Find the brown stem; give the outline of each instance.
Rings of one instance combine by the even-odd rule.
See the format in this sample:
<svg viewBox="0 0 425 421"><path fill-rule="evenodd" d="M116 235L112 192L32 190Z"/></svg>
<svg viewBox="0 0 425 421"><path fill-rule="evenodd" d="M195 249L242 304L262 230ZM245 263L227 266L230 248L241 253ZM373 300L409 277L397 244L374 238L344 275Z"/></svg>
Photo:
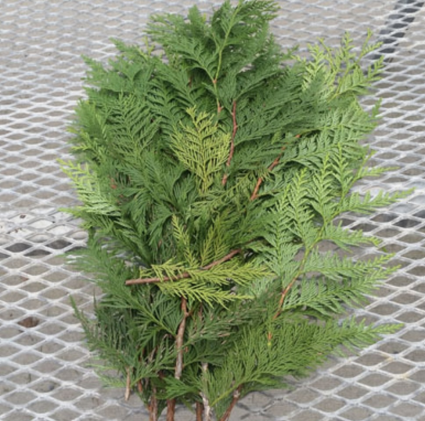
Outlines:
<svg viewBox="0 0 425 421"><path fill-rule="evenodd" d="M149 421L157 421L158 419L158 404L156 396L157 391L155 386L153 384L152 386L152 390L150 402L148 406L148 409L150 414ZM148 361L150 364L153 360L157 351L158 347L155 347L148 356ZM149 377L146 381L146 388L150 387L149 386Z"/></svg>
<svg viewBox="0 0 425 421"><path fill-rule="evenodd" d="M281 293L280 300L279 299L278 309L274 315L272 320L276 320L279 316L281 313L285 297L296 281L298 277L298 275L293 278L293 279L286 287ZM268 335L268 342L270 346L271 344L272 334L269 330Z"/></svg>
<svg viewBox="0 0 425 421"><path fill-rule="evenodd" d="M238 127L236 117L236 105L237 105L236 101L233 102L232 115L233 129L232 134L230 148L229 156L226 165L228 167L230 166L232 158L233 158L234 150L234 141L237 131ZM222 180L222 184L223 186L227 183L228 174L224 174Z"/></svg>
<svg viewBox="0 0 425 421"><path fill-rule="evenodd" d="M295 281L295 279L282 291L278 306L278 310L277 311L273 317L273 321L274 320L280 315L284 300L287 294L291 288Z"/></svg>
<svg viewBox="0 0 425 421"><path fill-rule="evenodd" d="M150 403L149 408L150 416L149 421L158 421L158 402L156 396L156 387L153 387L152 390L152 394Z"/></svg>
<svg viewBox="0 0 425 421"><path fill-rule="evenodd" d="M167 402L167 412L166 421L174 421L175 413L176 400L175 398L173 399L168 399Z"/></svg>
<svg viewBox="0 0 425 421"><path fill-rule="evenodd" d="M260 176L257 182L253 192L250 198L250 202L251 201L255 200L258 196L257 194L260 187L263 181L263 178L261 177Z"/></svg>
<svg viewBox="0 0 425 421"><path fill-rule="evenodd" d="M236 117L236 105L237 105L236 101L233 102L232 115L233 129L232 133L231 142L231 146L229 155L228 160L226 164L229 167L234 153L234 141L237 131L238 127Z"/></svg>
<svg viewBox="0 0 425 421"><path fill-rule="evenodd" d="M278 305L278 308L272 319L273 321L277 319L281 313L282 312L282 308L286 296L295 283L298 277L301 272L299 271L294 277L288 285L283 289L281 293L280 298ZM269 347L271 344L272 334L269 330L268 335L268 341ZM303 266L303 263L300 265Z"/></svg>
<svg viewBox="0 0 425 421"><path fill-rule="evenodd" d="M182 279L185 279L190 277L189 273L186 272L172 277L165 277L161 278L157 277L149 278L143 278L128 280L124 283L128 286L130 285L143 284L156 283L164 281L165 282L170 281L174 281Z"/></svg>
<svg viewBox="0 0 425 421"><path fill-rule="evenodd" d="M238 249L231 251L231 252L222 258L215 261L204 267L203 266L203 270L208 270L215 266L216 266L229 260L235 256L236 255L242 252L242 249Z"/></svg>
<svg viewBox="0 0 425 421"><path fill-rule="evenodd" d="M278 310L277 311L273 317L273 321L274 320L281 314L281 310L286 296L289 291L293 286L298 278L298 276L302 273L302 269L304 266L304 262L308 254L309 253L305 254L299 270L297 273L291 281L285 288L281 293L281 295L278 306Z"/></svg>
<svg viewBox="0 0 425 421"><path fill-rule="evenodd" d="M204 421L202 420L203 414L203 406L201 402L196 402L196 421Z"/></svg>
<svg viewBox="0 0 425 421"><path fill-rule="evenodd" d="M258 191L263 181L263 177L259 177L259 178L252 194L250 198L251 201L255 200L258 196ZM286 147L284 145L281 150L282 150L282 152L273 162L268 168L268 170L269 172L273 170L276 165L278 164ZM300 136L299 134L294 137L299 138L300 138Z"/></svg>
<svg viewBox="0 0 425 421"><path fill-rule="evenodd" d="M183 296L181 299L181 307L183 315L183 318L179 326L176 339L176 349L178 353L177 355L175 371L175 378L180 379L182 374L183 366L183 354L184 348L183 350L184 335L186 323L189 313L187 310L187 301Z"/></svg>
<svg viewBox="0 0 425 421"><path fill-rule="evenodd" d="M129 367L128 366L126 370L127 374L126 382L125 397L125 401L128 401L130 397L131 391L131 375L130 377L131 372L131 368Z"/></svg>
<svg viewBox="0 0 425 421"><path fill-rule="evenodd" d="M170 281L174 281L191 277L189 273L186 272L172 277L167 277L161 278L157 277L149 278L143 278L137 279L127 280L125 284L127 285L143 284L163 282ZM241 249L237 249L232 251L228 254L222 258L209 264L209 265L202 267L201 270L207 270L211 269L211 268L229 260L242 251Z"/></svg>
<svg viewBox="0 0 425 421"><path fill-rule="evenodd" d="M259 177L259 178L252 194L250 198L251 201L255 200L258 196L257 194L260 187L263 181L263 177ZM268 168L268 170L269 172L273 170L273 169L279 162L282 155L282 152L273 162ZM286 148L284 147L283 146L282 151Z"/></svg>
<svg viewBox="0 0 425 421"><path fill-rule="evenodd" d="M230 404L225 413L221 418L220 421L227 421L229 418L232 411L234 407L238 401L240 397L240 392L242 388L242 385L241 385L234 391L233 396L233 398Z"/></svg>
<svg viewBox="0 0 425 421"><path fill-rule="evenodd" d="M137 382L137 389L140 394L144 393L143 392L143 386L142 379L139 379ZM145 348L143 348L141 354L138 359L139 360L139 364L143 364L143 357L145 353Z"/></svg>
<svg viewBox="0 0 425 421"><path fill-rule="evenodd" d="M203 421L211 421L211 409L208 398L202 391L200 394L202 398L204 413ZM207 373L208 369L208 363L204 362L206 363L202 363L202 371L203 373ZM205 377L203 375L203 381L207 381Z"/></svg>
<svg viewBox="0 0 425 421"><path fill-rule="evenodd" d="M190 313L187 310L187 301L183 296L181 299L181 307L183 315L183 318L179 326L176 338L176 348L177 354L175 370L175 378L179 380L181 377L183 369L183 354L184 350L183 346L186 321ZM176 402L176 398L167 400L167 416L166 421L174 421L175 410Z"/></svg>

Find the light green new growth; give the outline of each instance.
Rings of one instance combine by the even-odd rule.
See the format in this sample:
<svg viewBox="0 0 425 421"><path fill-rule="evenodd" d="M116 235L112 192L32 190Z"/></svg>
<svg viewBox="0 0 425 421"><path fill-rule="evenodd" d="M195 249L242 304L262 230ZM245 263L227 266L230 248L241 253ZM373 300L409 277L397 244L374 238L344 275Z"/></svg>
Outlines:
<svg viewBox="0 0 425 421"><path fill-rule="evenodd" d="M228 157L228 148L231 138L230 134L223 132L219 133L217 124L213 122L213 117L204 112L196 116L196 108L186 110L192 120L192 126L186 126L176 127L172 139L171 148L178 160L188 171L194 175L197 184L200 196L205 196L217 180Z"/></svg>
<svg viewBox="0 0 425 421"><path fill-rule="evenodd" d="M277 15L276 3L268 0L240 0L235 8L227 1L207 19L193 6L187 18L169 14L152 17L148 27L149 41L144 49L114 41L120 53L106 66L88 58L87 98L77 106L72 150L77 160L63 163L82 203L68 211L82 220L90 235L87 248L78 252L76 263L104 293L94 305L94 320L75 308L86 334L88 344L99 358L98 368L109 383L140 395L154 421L167 407L167 421L173 421L176 403L195 408L197 421L227 420L237 400L252 391L285 386L285 376L304 376L313 370L331 354L367 346L398 327L385 325L371 326L350 317L350 309L364 304L365 298L395 269L387 268L389 256L379 254L372 260L356 260L352 247L378 247L379 239L346 229L337 219L346 212L370 213L401 198L405 193L370 195L353 192L353 186L363 177L378 176L385 170L366 166L371 153L362 143L376 126L378 106L369 112L359 105L359 95L366 95L382 69L382 59L365 67L362 59L378 46L369 43L370 33L360 52L355 52L351 38L346 34L339 49L331 49L323 43L310 47L311 59L300 59L294 50L284 53L269 32L269 22ZM120 374L110 378L111 368ZM161 48L164 56L153 53Z"/></svg>

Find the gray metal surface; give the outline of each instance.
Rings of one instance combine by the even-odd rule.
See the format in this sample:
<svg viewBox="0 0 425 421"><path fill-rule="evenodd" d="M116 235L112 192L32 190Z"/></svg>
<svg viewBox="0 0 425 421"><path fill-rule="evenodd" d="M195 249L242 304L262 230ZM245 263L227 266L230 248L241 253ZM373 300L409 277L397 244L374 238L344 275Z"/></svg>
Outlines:
<svg viewBox="0 0 425 421"><path fill-rule="evenodd" d="M58 210L76 200L55 159L67 157L67 126L77 99L83 95L81 78L86 69L79 55L85 54L98 59L106 59L115 51L108 37L116 37L131 42L140 42L146 17L154 11L185 12L194 1L116 0L0 0L0 370L0 421L49 420L148 420L136 396L124 403L123 390L104 389L88 364L89 354L82 340L81 330L70 307L69 296L73 296L81 308L90 308L93 290L81 275L64 266L60 253L85 243L85 235L76 222ZM364 181L358 188L363 191L381 188L387 191L416 187L415 193L400 203L369 217L345 216L345 224L380 236L387 250L397 253L393 261L402 267L382 288L364 311L358 312L371 320L405 323L401 330L359 354L344 360L334 359L309 378L295 382L292 391L275 391L252 394L239 403L231 419L253 421L273 420L314 421L322 420L373 421L425 420L425 181L425 9L420 2L404 1L409 6L418 6L416 10L395 15L394 8L403 1L377 0L289 0L280 2L282 9L272 29L284 47L298 43L302 50L308 42L320 37L335 45L347 29L359 43L368 27L381 36L395 36L382 80L377 86L377 96L383 98L382 123L368 142L377 150L373 163L387 166L398 165L398 169L377 180ZM193 415L180 408L177 420L194 420ZM199 1L198 5L206 11L220 2ZM402 36L394 35L396 28L402 28ZM373 252L365 249L364 256Z"/></svg>

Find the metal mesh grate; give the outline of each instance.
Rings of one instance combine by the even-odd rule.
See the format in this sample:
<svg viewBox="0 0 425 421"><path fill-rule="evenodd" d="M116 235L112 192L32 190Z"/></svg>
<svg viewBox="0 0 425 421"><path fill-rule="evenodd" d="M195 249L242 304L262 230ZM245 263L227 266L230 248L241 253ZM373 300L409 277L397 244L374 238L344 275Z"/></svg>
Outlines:
<svg viewBox="0 0 425 421"><path fill-rule="evenodd" d="M76 201L55 159L67 157L65 128L78 98L83 95L81 79L85 70L80 54L104 60L114 52L109 36L132 42L140 41L143 25L153 11L185 12L194 0L169 1L151 0L0 0L1 23L0 30L0 258L0 419L5 421L44 420L148 420L136 396L124 403L122 390L104 389L87 364L89 356L69 302L71 294L81 308L90 308L93 288L78 274L66 268L60 255L65 251L84 244L85 236L76 223L58 209ZM360 354L345 360L334 359L310 378L296 383L292 391L274 391L249 395L235 409L232 420L353 421L367 420L382 421L411 420L425 421L425 294L425 77L422 70L425 60L425 8L422 2L411 0L305 0L281 0L282 9L272 28L282 45L291 46L297 42L303 50L307 42L321 37L336 45L346 29L360 42L368 27L386 42L382 50L387 56L387 66L377 94L383 98L383 121L369 141L378 152L373 159L377 165L397 165L399 169L378 180L363 182L358 188L364 191L381 188L387 191L416 187L415 193L403 202L370 217L345 216L344 224L378 235L387 250L396 253L394 262L402 267L384 286L363 313L368 319L405 323L403 329ZM199 1L198 5L207 11L221 2ZM193 420L194 416L180 408L178 420Z"/></svg>

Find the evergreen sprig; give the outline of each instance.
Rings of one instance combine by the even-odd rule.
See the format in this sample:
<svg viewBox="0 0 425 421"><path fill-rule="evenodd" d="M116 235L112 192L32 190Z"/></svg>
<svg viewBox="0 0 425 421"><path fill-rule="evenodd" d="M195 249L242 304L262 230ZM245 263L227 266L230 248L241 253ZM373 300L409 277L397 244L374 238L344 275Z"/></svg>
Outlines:
<svg viewBox="0 0 425 421"><path fill-rule="evenodd" d="M371 213L408 193L353 193L353 186L364 177L379 176L385 169L366 167L371 151L362 143L377 124L378 106L368 112L359 104L359 96L367 94L382 69L382 59L364 67L363 58L376 48L369 33L360 51L355 53L353 41L346 34L339 49L331 49L322 42L310 47L311 59L301 59L294 50L283 52L269 31L269 22L277 15L276 3L266 0L240 0L235 8L227 0L208 20L193 6L187 18L170 14L151 17L145 48L114 41L120 53L106 65L88 58L87 98L78 103L71 148L76 160L62 163L82 203L69 210L90 233L87 248L79 251L74 261L104 293L94 304L94 318L84 315L73 303L91 349L98 355L104 380L139 394L149 410L151 421L156 421L166 406L168 421L173 421L176 403L195 406L197 421L227 420L238 399L252 391L285 386L285 375L305 376L331 354L367 346L398 327L390 325L368 325L347 315L351 308L363 305L366 296L395 269L386 267L389 256L381 255L369 260L359 260L349 251L363 245L378 246L379 239L343 227L336 219L346 212ZM323 251L326 244L334 244L334 251ZM110 369L121 375L111 378Z"/></svg>

